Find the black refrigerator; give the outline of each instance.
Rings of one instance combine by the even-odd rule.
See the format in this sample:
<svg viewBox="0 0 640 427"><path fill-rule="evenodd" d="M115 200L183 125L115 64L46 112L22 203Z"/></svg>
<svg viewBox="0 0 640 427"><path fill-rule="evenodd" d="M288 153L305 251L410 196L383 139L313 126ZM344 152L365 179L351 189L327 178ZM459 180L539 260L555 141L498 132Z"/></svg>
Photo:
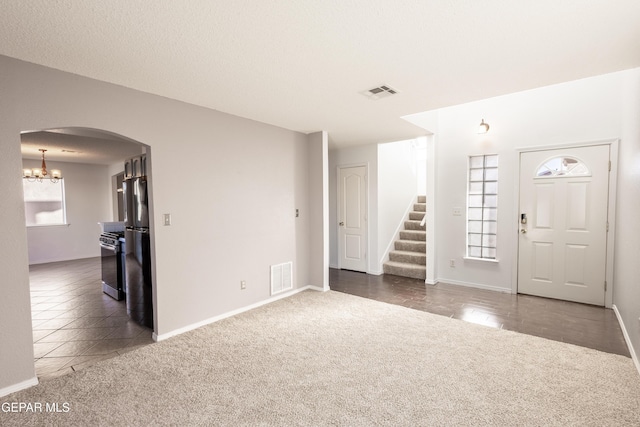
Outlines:
<svg viewBox="0 0 640 427"><path fill-rule="evenodd" d="M125 204L125 238L126 250L125 254L126 274L126 298L127 312L131 319L142 325L153 329L153 312L150 245L147 176L129 176L123 183L123 188Z"/></svg>

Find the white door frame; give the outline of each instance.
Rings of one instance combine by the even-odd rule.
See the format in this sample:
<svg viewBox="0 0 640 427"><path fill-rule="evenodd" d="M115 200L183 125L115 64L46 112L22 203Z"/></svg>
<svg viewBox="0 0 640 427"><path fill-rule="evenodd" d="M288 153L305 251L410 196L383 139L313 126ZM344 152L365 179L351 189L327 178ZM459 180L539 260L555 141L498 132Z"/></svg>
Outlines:
<svg viewBox="0 0 640 427"><path fill-rule="evenodd" d="M438 284L437 275L437 264L436 260L437 252L437 247L436 208L434 201L437 200L436 188L437 188L436 152L437 148L434 134L426 136L427 142L427 162L426 166L427 170L426 197L428 207L425 214L426 220L426 234L428 237L426 241L426 273L425 284L434 285Z"/></svg>
<svg viewBox="0 0 640 427"><path fill-rule="evenodd" d="M608 139L595 141L559 144L531 147L516 148L514 155L514 165L517 165L514 175L520 177L520 154L526 152L551 150L558 149L564 149L602 145L610 145L610 152L611 170L609 176L609 192L607 213L609 226L607 237L606 262L606 274L605 279L607 283L607 287L605 293L605 307L611 308L613 304L613 295L614 279L613 274L614 258L615 236L615 220L617 184L618 154L619 139ZM516 255L512 261L512 293L517 295L518 289L519 232L520 226L519 219L520 185L518 179L518 185L515 186L515 194L512 219L513 217L512 239Z"/></svg>
<svg viewBox="0 0 640 427"><path fill-rule="evenodd" d="M338 248L338 269L342 268L341 262L342 260L342 247L340 243L339 232L340 232L338 223L340 216L341 203L339 195L340 195L340 182L341 170L344 169L356 167L365 167L365 205L367 222L366 223L366 273L370 275L370 262L371 258L370 241L370 213L369 174L369 165L367 161L363 163L353 163L338 165L336 169L336 225L334 223L336 240Z"/></svg>

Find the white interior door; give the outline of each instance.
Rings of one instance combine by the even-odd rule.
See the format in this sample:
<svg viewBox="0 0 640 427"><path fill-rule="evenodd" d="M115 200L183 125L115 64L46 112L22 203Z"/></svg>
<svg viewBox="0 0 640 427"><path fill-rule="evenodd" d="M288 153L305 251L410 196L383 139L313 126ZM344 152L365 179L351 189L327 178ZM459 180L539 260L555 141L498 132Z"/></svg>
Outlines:
<svg viewBox="0 0 640 427"><path fill-rule="evenodd" d="M338 180L339 184L338 205L339 212L338 217L338 228L340 268L365 272L367 263L366 258L367 236L366 179L366 166L338 168Z"/></svg>
<svg viewBox="0 0 640 427"><path fill-rule="evenodd" d="M518 268L518 293L529 294L604 306L605 289L609 171L609 145L594 146L520 153L520 225Z"/></svg>

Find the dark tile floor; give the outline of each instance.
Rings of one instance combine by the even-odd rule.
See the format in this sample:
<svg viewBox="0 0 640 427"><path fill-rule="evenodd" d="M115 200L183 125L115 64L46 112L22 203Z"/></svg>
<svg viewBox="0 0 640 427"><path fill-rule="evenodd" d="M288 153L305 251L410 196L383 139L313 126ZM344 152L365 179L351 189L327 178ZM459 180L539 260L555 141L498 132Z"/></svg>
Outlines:
<svg viewBox="0 0 640 427"><path fill-rule="evenodd" d="M37 376L41 378L61 375L81 369L98 361L117 356L140 346L152 343L152 331L131 321L127 315L125 301L116 301L102 292L101 283L101 262L100 257L63 262L34 265L30 266L30 285L35 364Z"/></svg>
<svg viewBox="0 0 640 427"><path fill-rule="evenodd" d="M330 269L330 288L334 290L466 321L491 327L505 329L630 357L622 332L613 310L589 305L525 295L515 295L441 283L434 286L424 284L425 281L390 275L375 276L344 270Z"/></svg>

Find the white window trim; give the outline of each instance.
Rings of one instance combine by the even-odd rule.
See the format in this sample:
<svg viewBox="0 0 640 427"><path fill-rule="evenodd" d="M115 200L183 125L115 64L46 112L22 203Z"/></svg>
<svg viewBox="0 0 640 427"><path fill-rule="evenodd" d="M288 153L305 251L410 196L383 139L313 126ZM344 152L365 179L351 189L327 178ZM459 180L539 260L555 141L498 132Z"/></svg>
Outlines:
<svg viewBox="0 0 640 427"><path fill-rule="evenodd" d="M462 258L466 261L475 261L484 262L495 263L499 263L499 259L498 258L492 259L494 258L481 258L465 256Z"/></svg>
<svg viewBox="0 0 640 427"><path fill-rule="evenodd" d="M26 228L31 228L54 227L69 227L70 225L67 218L67 208L66 191L64 183L64 178L60 178L59 182L61 186L62 200L62 222L58 223L42 224L25 224ZM46 185L51 184L46 182L37 182L38 185ZM26 206L27 200L22 200L26 211ZM28 178L23 178L23 180L27 179ZM49 180L46 177L45 180Z"/></svg>

